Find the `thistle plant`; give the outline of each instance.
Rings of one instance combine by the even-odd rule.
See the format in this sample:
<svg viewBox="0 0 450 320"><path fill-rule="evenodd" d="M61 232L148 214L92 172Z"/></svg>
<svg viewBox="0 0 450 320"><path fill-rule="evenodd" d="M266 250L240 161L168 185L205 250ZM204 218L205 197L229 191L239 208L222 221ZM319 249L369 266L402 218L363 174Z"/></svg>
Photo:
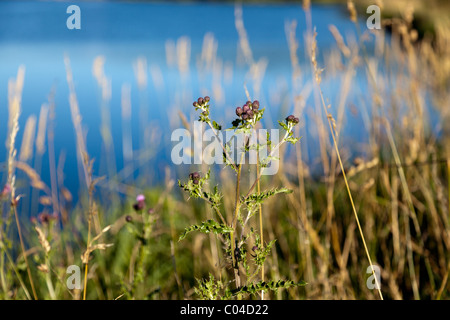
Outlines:
<svg viewBox="0 0 450 320"><path fill-rule="evenodd" d="M222 299L239 298L260 294L264 298L264 292L306 285L304 281L296 282L289 280L279 279L275 281L264 281L264 263L274 247L276 240L274 239L267 243L263 241L262 204L270 197L283 193L291 193L292 190L285 188L276 188L260 191L260 181L265 169L274 161L280 160L276 157L279 148L286 143L296 144L300 138L294 137L293 130L300 120L292 114L283 121L277 121L284 132L284 137L275 145L268 133L264 142L254 140L255 131L264 115L264 108L260 109L259 101L248 101L241 107L237 107L235 111L237 117L231 122L231 126L225 130L234 132L231 138L224 143L218 136L223 127L210 118L210 97L201 97L193 103L195 110L200 112L199 121L208 125L213 132L223 152L223 162L225 166L233 170L236 177L235 190L235 204L233 210L225 210L223 203L223 195L220 191L218 186L210 187L211 169L204 173L194 172L189 175L189 179L185 182L178 181L179 186L193 198L198 198L207 202L215 214L214 218L186 227L179 240L183 239L192 232L197 231L203 233L214 233L222 243L226 264L233 272L234 280L229 281L217 280L211 273L208 279L198 281L198 287L194 290L201 299ZM250 152L256 152L257 158L257 174L247 191L242 193L242 169L245 158ZM251 221L259 211L260 225L259 231L251 226ZM261 151L264 147L267 151L263 157ZM242 139L234 139L236 135L241 135ZM235 149L238 161L234 161ZM241 145L233 142L241 141Z"/></svg>
<svg viewBox="0 0 450 320"><path fill-rule="evenodd" d="M146 261L150 253L149 243L157 217L153 208L148 208L145 196L141 194L136 197L136 202L132 205L135 212L135 216L128 215L124 218L127 223L128 230L138 241L137 245L138 251L137 260L134 265L129 268L135 270L131 283L126 283L122 281L121 285L127 297L132 298L137 296L141 298L149 296L147 291L146 293L143 284L147 274Z"/></svg>

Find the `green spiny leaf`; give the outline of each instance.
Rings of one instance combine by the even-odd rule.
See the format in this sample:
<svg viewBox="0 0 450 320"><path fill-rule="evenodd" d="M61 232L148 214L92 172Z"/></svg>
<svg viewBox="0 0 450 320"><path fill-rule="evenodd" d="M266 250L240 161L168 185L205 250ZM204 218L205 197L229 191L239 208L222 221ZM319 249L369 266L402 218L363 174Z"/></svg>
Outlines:
<svg viewBox="0 0 450 320"><path fill-rule="evenodd" d="M233 230L232 228L227 226L223 224L221 224L211 219L206 221L205 221L198 225L192 225L188 227L184 230L183 234L180 235L179 240L180 241L186 237L188 233L195 231L199 231L206 234L212 232L215 234L223 234L232 232Z"/></svg>

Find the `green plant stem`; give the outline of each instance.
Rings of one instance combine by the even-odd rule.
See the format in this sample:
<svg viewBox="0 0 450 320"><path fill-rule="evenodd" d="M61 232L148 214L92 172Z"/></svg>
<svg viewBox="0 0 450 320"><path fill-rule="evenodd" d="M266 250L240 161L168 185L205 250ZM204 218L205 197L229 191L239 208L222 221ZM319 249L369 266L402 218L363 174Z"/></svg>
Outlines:
<svg viewBox="0 0 450 320"><path fill-rule="evenodd" d="M49 291L50 296L52 300L56 300L57 298L54 289L51 279L51 277L50 270L46 275L46 281L47 287Z"/></svg>
<svg viewBox="0 0 450 320"><path fill-rule="evenodd" d="M262 207L261 203L260 205L259 203L259 216L260 230L261 244L264 245L263 230L262 208ZM264 262L261 267L261 281L263 282L265 281L264 276ZM259 158L258 156L257 163L257 177L259 174L260 169L259 166ZM257 192L260 193L260 181L258 178L257 188ZM264 300L264 290L262 290L261 293L261 300Z"/></svg>
<svg viewBox="0 0 450 320"><path fill-rule="evenodd" d="M5 261L5 257L3 253L4 244L3 243L2 238L2 234L0 229L0 248L2 249L0 255L0 280L2 287L2 289L5 295L5 299L7 296L7 291L8 293L7 286L4 271ZM2 227L2 221L0 224L0 227Z"/></svg>
<svg viewBox="0 0 450 320"><path fill-rule="evenodd" d="M88 253L87 260L85 266L84 286L83 295L83 300L86 300L87 282L88 273L89 255ZM87 248L87 252L89 252L90 246L90 242L91 224L91 214L89 214L88 223L88 231Z"/></svg>
<svg viewBox="0 0 450 320"><path fill-rule="evenodd" d="M450 224L450 157L447 161L447 172L448 178L447 176L448 184L448 220Z"/></svg>
<svg viewBox="0 0 450 320"><path fill-rule="evenodd" d="M17 209L15 205L12 205L18 230L19 237L22 253L23 254L27 269L27 271L33 295L35 300L38 300L33 280L31 273L31 270L28 261L26 253L22 235L20 224L18 216Z"/></svg>
<svg viewBox="0 0 450 320"><path fill-rule="evenodd" d="M14 262L9 254L5 248L4 250L3 250L9 261L13 270L17 277L21 286L24 291L26 296L27 296L28 300L32 300L32 298L21 277L16 267L15 266ZM5 296L7 297L7 292L5 292Z"/></svg>
<svg viewBox="0 0 450 320"><path fill-rule="evenodd" d="M228 153L225 147L221 141L217 133L215 128L212 125L210 121L207 122L207 123L212 130L216 138L220 144L221 147L228 161L232 164L233 168L237 171L238 169L238 165L235 164L232 160L228 154Z"/></svg>

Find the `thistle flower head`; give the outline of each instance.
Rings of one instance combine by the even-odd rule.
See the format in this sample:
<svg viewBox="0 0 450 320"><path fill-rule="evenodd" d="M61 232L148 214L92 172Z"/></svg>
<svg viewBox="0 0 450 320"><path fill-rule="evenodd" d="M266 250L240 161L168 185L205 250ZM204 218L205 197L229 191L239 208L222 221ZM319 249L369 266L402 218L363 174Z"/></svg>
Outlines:
<svg viewBox="0 0 450 320"><path fill-rule="evenodd" d="M47 224L51 221L56 219L54 215L51 215L45 212L38 214L37 220L42 224Z"/></svg>
<svg viewBox="0 0 450 320"><path fill-rule="evenodd" d="M299 118L298 118L293 115L289 115L286 119L286 123L293 123L291 124L295 125L299 123Z"/></svg>
<svg viewBox="0 0 450 320"><path fill-rule="evenodd" d="M200 174L197 172L193 172L192 174L191 172L189 176L191 180L198 180L200 178Z"/></svg>

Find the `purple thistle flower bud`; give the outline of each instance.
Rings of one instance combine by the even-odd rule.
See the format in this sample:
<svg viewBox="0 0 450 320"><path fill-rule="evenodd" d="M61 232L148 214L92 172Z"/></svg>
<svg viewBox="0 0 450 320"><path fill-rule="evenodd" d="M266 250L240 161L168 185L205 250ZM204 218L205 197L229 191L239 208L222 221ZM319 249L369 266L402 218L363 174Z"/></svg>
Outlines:
<svg viewBox="0 0 450 320"><path fill-rule="evenodd" d="M199 105L203 105L204 104L204 100L201 96L199 99L198 97L198 101L197 99Z"/></svg>
<svg viewBox="0 0 450 320"><path fill-rule="evenodd" d="M252 110L248 110L247 113L247 114L250 119L253 118L254 114Z"/></svg>
<svg viewBox="0 0 450 320"><path fill-rule="evenodd" d="M289 115L286 119L287 122L293 122L295 119L296 118L292 115Z"/></svg>
<svg viewBox="0 0 450 320"><path fill-rule="evenodd" d="M245 113L250 110L250 107L248 105L244 105L243 108L243 112Z"/></svg>
<svg viewBox="0 0 450 320"><path fill-rule="evenodd" d="M205 96L204 99L207 103L208 102L210 101L210 97L209 96Z"/></svg>
<svg viewBox="0 0 450 320"><path fill-rule="evenodd" d="M141 194L137 196L136 201L139 202L144 202L145 200L145 196Z"/></svg>
<svg viewBox="0 0 450 320"><path fill-rule="evenodd" d="M246 104L247 105L251 106L252 104L252 102L251 101L247 101Z"/></svg>
<svg viewBox="0 0 450 320"><path fill-rule="evenodd" d="M300 123L299 122L299 118L295 117L294 122L296 124Z"/></svg>
<svg viewBox="0 0 450 320"><path fill-rule="evenodd" d="M241 116L243 113L243 109L241 107L237 107L236 110L236 114L237 116Z"/></svg>
<svg viewBox="0 0 450 320"><path fill-rule="evenodd" d="M248 120L249 118L248 114L246 113L245 112L242 116L243 121L244 120Z"/></svg>
<svg viewBox="0 0 450 320"><path fill-rule="evenodd" d="M192 174L191 172L189 176L191 180L198 180L200 178L200 174L197 172L193 172Z"/></svg>
<svg viewBox="0 0 450 320"><path fill-rule="evenodd" d="M194 103L193 101L193 106L196 107L200 106L199 105L197 101L195 101Z"/></svg>
<svg viewBox="0 0 450 320"><path fill-rule="evenodd" d="M126 222L132 222L132 217L128 215L125 217Z"/></svg>
<svg viewBox="0 0 450 320"><path fill-rule="evenodd" d="M41 224L46 224L50 222L51 218L51 217L48 213L44 212L45 213L42 213L38 215L38 219Z"/></svg>
<svg viewBox="0 0 450 320"><path fill-rule="evenodd" d="M258 109L260 105L258 100L254 100L256 101L253 101L252 105L253 109Z"/></svg>
<svg viewBox="0 0 450 320"><path fill-rule="evenodd" d="M141 201L133 204L133 208L135 211L139 211L143 210L144 206L145 206L145 202L143 201Z"/></svg>
<svg viewBox="0 0 450 320"><path fill-rule="evenodd" d="M199 182L199 180L198 179L194 179L193 182L196 186Z"/></svg>

